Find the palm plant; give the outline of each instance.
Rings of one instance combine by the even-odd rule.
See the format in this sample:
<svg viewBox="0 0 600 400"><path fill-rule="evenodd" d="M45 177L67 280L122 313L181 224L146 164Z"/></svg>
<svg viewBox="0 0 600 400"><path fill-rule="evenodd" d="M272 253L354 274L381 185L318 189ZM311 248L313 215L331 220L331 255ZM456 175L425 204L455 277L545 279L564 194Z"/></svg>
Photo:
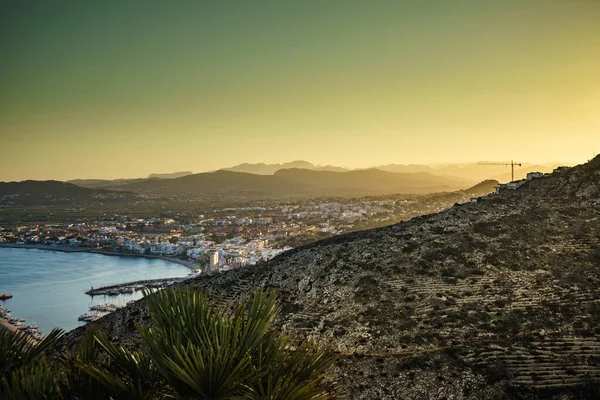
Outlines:
<svg viewBox="0 0 600 400"><path fill-rule="evenodd" d="M46 360L45 353L54 347L62 334L62 330L55 329L42 341L36 344L26 335L5 330L0 331L0 399L33 399L54 398L58 397L56 381L52 373L51 368Z"/></svg>
<svg viewBox="0 0 600 400"><path fill-rule="evenodd" d="M249 298L225 310L222 304L206 293L181 289L172 291L164 291L147 298L154 328L148 330L138 329L149 350L149 354L169 384L180 396L210 399L260 398L279 399L305 399L326 398L328 394L322 376L323 371L331 364L332 359L306 342L295 348L289 339L275 331L272 327L278 313L275 293L258 291Z"/></svg>
<svg viewBox="0 0 600 400"><path fill-rule="evenodd" d="M66 368L73 373L67 381L71 383L70 394L78 393L78 397L84 399L100 398L127 399L137 399L141 400L152 399L159 397L163 380L159 375L152 362L143 351L129 351L111 342L104 336L90 330L89 336L85 338L83 342L79 347L79 354L74 358L70 358L71 364L76 368ZM77 370L82 371L84 376L77 374Z"/></svg>
<svg viewBox="0 0 600 400"><path fill-rule="evenodd" d="M249 298L229 308L206 293L183 289L161 291L146 297L152 320L152 328L146 329L136 325L146 351L130 353L98 335L95 339L111 361L102 367L79 362L79 368L109 389L113 397L147 399L168 392L178 398L221 399L325 399L330 397L330 391L323 378L323 372L332 364L332 358L308 342L296 344L272 328L278 312L275 293L258 291Z"/></svg>
<svg viewBox="0 0 600 400"><path fill-rule="evenodd" d="M155 387L162 381L151 367L149 359L141 352L130 352L113 343L90 327L79 344L75 353L69 352L59 357L60 365L56 372L62 374L58 382L63 398L88 400L113 399L153 399L156 393Z"/></svg>

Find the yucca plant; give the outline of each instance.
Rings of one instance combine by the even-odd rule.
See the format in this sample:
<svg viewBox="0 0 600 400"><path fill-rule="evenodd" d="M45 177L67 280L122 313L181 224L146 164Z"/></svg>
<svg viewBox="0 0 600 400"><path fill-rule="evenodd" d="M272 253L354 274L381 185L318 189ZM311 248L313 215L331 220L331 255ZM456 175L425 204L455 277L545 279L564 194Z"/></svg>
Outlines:
<svg viewBox="0 0 600 400"><path fill-rule="evenodd" d="M109 391L112 398L128 398L147 399L165 396L177 398L212 399L272 399L291 400L326 399L330 397L330 391L323 379L323 372L332 364L332 358L308 342L296 344L272 328L278 312L275 293L258 291L247 299L230 307L205 292L184 289L164 290L153 294L145 293L152 321L151 329L136 326L142 338L142 351L132 353L111 343L101 335L93 334L96 344L107 360L100 366L97 361L77 362L78 368Z"/></svg>
<svg viewBox="0 0 600 400"><path fill-rule="evenodd" d="M30 362L12 371L8 377L5 377L0 380L0 398L4 400L27 400L50 399L59 399L60 397L57 382L54 376L52 368L48 364L45 359L41 358Z"/></svg>
<svg viewBox="0 0 600 400"><path fill-rule="evenodd" d="M169 384L180 396L208 399L264 398L273 399L308 399L327 398L328 392L323 383L322 374L333 360L307 342L294 348L288 339L273 329L272 325L278 313L275 293L258 291L249 298L227 309L208 294L190 290L180 289L160 292L147 298L153 324L150 330L138 328L151 357Z"/></svg>
<svg viewBox="0 0 600 400"><path fill-rule="evenodd" d="M157 375L150 370L149 359L140 352L129 352L111 342L103 336L90 327L79 344L76 352L64 354L60 358L60 367L56 370L62 374L59 381L60 391L64 398L88 400L101 399L153 399L156 393Z"/></svg>
<svg viewBox="0 0 600 400"><path fill-rule="evenodd" d="M100 386L99 388L91 382L84 380L80 386L80 393L90 388L96 388L95 393L89 393L94 397L103 392L108 391L104 398L109 396L114 399L137 399L142 400L158 398L161 391L163 379L158 373L149 357L142 351L135 351L131 352L111 342L102 335L93 333L95 344L101 353L93 359L78 358L75 363L77 367ZM90 399L90 395L81 398Z"/></svg>

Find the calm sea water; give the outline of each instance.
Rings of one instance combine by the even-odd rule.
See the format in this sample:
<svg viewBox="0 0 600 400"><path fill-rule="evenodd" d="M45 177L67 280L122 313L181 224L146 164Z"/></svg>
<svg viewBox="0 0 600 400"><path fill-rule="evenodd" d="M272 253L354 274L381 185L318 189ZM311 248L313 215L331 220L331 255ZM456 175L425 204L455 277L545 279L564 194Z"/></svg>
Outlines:
<svg viewBox="0 0 600 400"><path fill-rule="evenodd" d="M84 324L77 320L78 316L88 311L90 305L108 302L125 305L127 301L138 299L142 296L141 292L116 296L96 296L92 298L84 293L92 286L97 287L131 281L186 276L189 272L189 268L162 260L131 257L123 257L84 253L68 253L48 251L34 249L0 248L0 293L9 292L15 297L0 304L11 309L14 317L26 319L27 323L36 323L43 333L48 333L55 327L69 330Z"/></svg>

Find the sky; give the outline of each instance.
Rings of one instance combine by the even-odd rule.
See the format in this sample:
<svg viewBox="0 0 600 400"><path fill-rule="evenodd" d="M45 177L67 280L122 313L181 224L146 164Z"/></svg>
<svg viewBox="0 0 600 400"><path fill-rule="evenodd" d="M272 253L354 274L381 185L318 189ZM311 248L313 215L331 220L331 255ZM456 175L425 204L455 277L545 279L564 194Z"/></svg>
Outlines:
<svg viewBox="0 0 600 400"><path fill-rule="evenodd" d="M600 0L421 0L183 1L16 1L0 0L0 180L142 177L154 172L207 171L244 162L272 163L299 160L356 168L385 164L460 162L483 160L582 163L600 151Z"/></svg>

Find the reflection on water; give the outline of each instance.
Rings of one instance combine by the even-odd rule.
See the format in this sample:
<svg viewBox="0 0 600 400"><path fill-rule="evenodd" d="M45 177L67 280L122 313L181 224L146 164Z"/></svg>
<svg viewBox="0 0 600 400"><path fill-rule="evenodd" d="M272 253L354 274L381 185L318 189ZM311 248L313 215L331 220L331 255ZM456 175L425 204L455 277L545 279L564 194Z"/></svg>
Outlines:
<svg viewBox="0 0 600 400"><path fill-rule="evenodd" d="M12 310L12 316L26 319L27 323L36 323L43 333L49 333L54 326L69 330L84 324L77 318L95 304L111 303L121 306L130 301L139 299L143 294L139 291L112 296L100 296L90 297L84 293L93 286L97 287L139 280L186 276L190 272L186 267L158 259L108 256L85 253L67 253L28 249L0 248L0 293L9 292L13 293L13 298L1 304Z"/></svg>

